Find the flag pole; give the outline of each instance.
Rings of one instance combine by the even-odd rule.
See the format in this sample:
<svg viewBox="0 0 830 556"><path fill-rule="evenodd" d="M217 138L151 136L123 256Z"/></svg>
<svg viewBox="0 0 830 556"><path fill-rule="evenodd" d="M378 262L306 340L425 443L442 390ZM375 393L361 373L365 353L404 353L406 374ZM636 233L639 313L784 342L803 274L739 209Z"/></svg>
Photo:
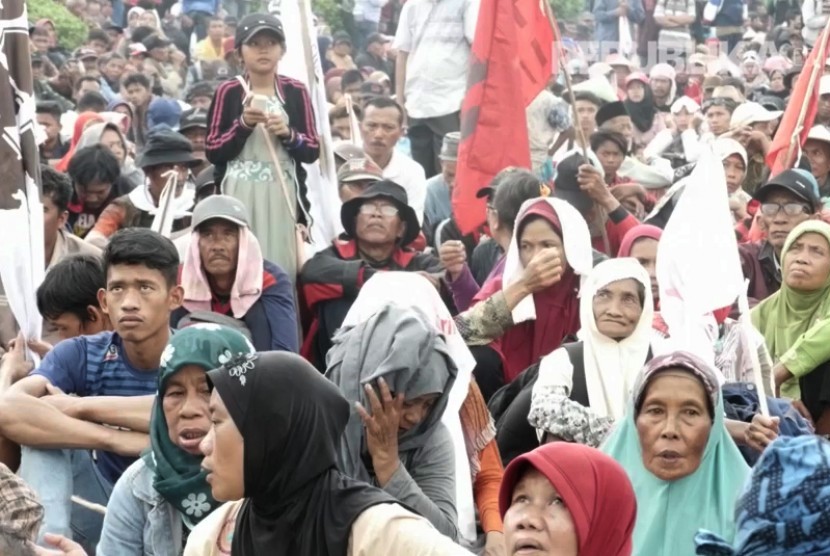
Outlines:
<svg viewBox="0 0 830 556"><path fill-rule="evenodd" d="M766 395L767 389L764 383L757 348L751 334L752 326L750 320L750 316L747 292L745 289L738 297L738 305L740 314L739 319L740 332L742 337L745 348L749 350L749 356L753 372L753 381L756 387L759 403L759 409L761 414L766 417L770 416ZM744 283L747 289L749 285L749 280L747 278Z"/></svg>
<svg viewBox="0 0 830 556"><path fill-rule="evenodd" d="M819 51L816 62L812 67L807 89L809 91L813 90L820 68L823 68L827 55L826 49L828 38L830 38L830 17L827 22L820 37ZM800 147L800 137L809 102L803 102L799 114L795 129L788 148L786 156L786 166L791 168L794 163L793 156L797 143Z"/></svg>
<svg viewBox="0 0 830 556"><path fill-rule="evenodd" d="M560 69L563 73L565 80L569 102L571 107L575 136L581 147L584 158L590 162L587 151L587 141L581 128L578 124L578 117L573 89L572 81L562 54L562 49L557 46L559 35L559 31L557 26L550 6L547 0L540 0L544 7L544 11L554 36L554 46L558 60ZM609 256L615 256L611 251L610 243L605 225L607 219L607 215L604 208L594 203L595 212L594 224L600 231L605 252Z"/></svg>

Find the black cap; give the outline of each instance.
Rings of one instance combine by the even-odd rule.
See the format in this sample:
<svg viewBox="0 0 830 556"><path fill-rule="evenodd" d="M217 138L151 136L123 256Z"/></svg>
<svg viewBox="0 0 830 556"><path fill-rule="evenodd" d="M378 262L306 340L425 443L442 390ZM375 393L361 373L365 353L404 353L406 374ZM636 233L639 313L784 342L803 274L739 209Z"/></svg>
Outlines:
<svg viewBox="0 0 830 556"><path fill-rule="evenodd" d="M180 133L189 129L198 128L207 129L207 112L201 109L190 109L184 112L183 112L180 118L179 129Z"/></svg>
<svg viewBox="0 0 830 556"><path fill-rule="evenodd" d="M347 43L351 45L352 41L351 37L348 32L342 31L334 33L332 40L332 45L336 45L339 43Z"/></svg>
<svg viewBox="0 0 830 556"><path fill-rule="evenodd" d="M597 127L600 127L604 123L616 117L628 115L625 105L622 101L614 101L616 102L611 102L604 105L598 110L595 118Z"/></svg>
<svg viewBox="0 0 830 556"><path fill-rule="evenodd" d="M31 63L32 65L37 64L43 64L43 56L40 52L35 52L31 54Z"/></svg>
<svg viewBox="0 0 830 556"><path fill-rule="evenodd" d="M213 97L215 89L212 83L208 81L199 81L192 84L185 92L185 101L187 102L196 97Z"/></svg>
<svg viewBox="0 0 830 556"><path fill-rule="evenodd" d="M236 29L235 40L235 48L239 48L250 40L253 36L262 31L269 31L278 36L280 40L285 40L285 34L281 21L273 15L265 13L256 13L244 16L238 24Z"/></svg>
<svg viewBox="0 0 830 556"><path fill-rule="evenodd" d="M194 186L197 193L202 189L208 186L215 185L215 169L214 165L210 165L199 172L194 181Z"/></svg>
<svg viewBox="0 0 830 556"><path fill-rule="evenodd" d="M192 144L186 137L165 127L152 131L148 135L144 148L136 161L136 166L142 169L165 164L182 164L188 166L194 166L203 163L192 155Z"/></svg>
<svg viewBox="0 0 830 556"><path fill-rule="evenodd" d="M356 239L356 221L360 208L365 201L380 197L390 199L399 211L399 216L406 225L405 234L401 240L402 246L407 246L417 238L420 232L420 225L414 209L408 205L408 198L405 188L389 180L382 180L369 185L364 191L341 206L341 222L346 233L351 238Z"/></svg>
<svg viewBox="0 0 830 556"><path fill-rule="evenodd" d="M563 159L559 162L556 168L557 172L554 185L553 197L561 199L569 203L583 215L593 206L593 202L584 191L582 191L577 180L578 170L581 165L590 163L584 156L578 153L574 153Z"/></svg>
<svg viewBox="0 0 830 556"><path fill-rule="evenodd" d="M170 40L164 38L156 34L154 34L142 40L142 43L148 51L149 51L155 48L164 48L172 44Z"/></svg>
<svg viewBox="0 0 830 556"><path fill-rule="evenodd" d="M110 21L110 22L105 23L103 26L103 30L108 31L115 31L120 34L123 34L124 30L123 26L118 25L115 23Z"/></svg>
<svg viewBox="0 0 830 556"><path fill-rule="evenodd" d="M361 84L360 91L363 95L374 96L384 96L385 92L384 87L379 83L371 81L365 81Z"/></svg>
<svg viewBox="0 0 830 556"><path fill-rule="evenodd" d="M776 188L782 188L791 192L798 197L809 203L814 211L818 209L821 203L817 189L805 176L802 170L788 169L771 178L755 192L754 197L758 201L763 202L767 195Z"/></svg>

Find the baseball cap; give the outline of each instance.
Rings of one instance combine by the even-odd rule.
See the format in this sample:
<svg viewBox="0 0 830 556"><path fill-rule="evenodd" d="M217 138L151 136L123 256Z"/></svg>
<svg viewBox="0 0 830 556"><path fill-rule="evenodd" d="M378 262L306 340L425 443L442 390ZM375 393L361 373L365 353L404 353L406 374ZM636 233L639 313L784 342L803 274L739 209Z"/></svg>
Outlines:
<svg viewBox="0 0 830 556"><path fill-rule="evenodd" d="M94 49L81 47L83 48L76 49L75 53L74 58L79 60L92 59L98 59L98 53Z"/></svg>
<svg viewBox="0 0 830 556"><path fill-rule="evenodd" d="M830 130L827 126L821 125L814 125L810 130L807 136L807 140L814 140L823 142L830 143Z"/></svg>
<svg viewBox="0 0 830 556"><path fill-rule="evenodd" d="M372 81L365 81L361 84L360 91L361 93L368 96L384 96L384 87L380 83Z"/></svg>
<svg viewBox="0 0 830 556"><path fill-rule="evenodd" d="M340 168L337 173L337 179L338 183L346 183L358 181L378 181L382 179L382 170L372 161L366 158L355 158L345 162Z"/></svg>
<svg viewBox="0 0 830 556"><path fill-rule="evenodd" d="M160 36L156 34L153 34L145 39L142 43L148 51L152 50L155 48L164 48L170 45L171 41Z"/></svg>
<svg viewBox="0 0 830 556"><path fill-rule="evenodd" d="M380 33L373 33L368 36L366 43L367 45L375 43L388 43L392 41L386 36Z"/></svg>
<svg viewBox="0 0 830 556"><path fill-rule="evenodd" d="M233 197L226 195L212 195L199 202L194 208L192 214L192 226L195 230L202 224L209 220L216 219L221 219L232 223L242 227L249 227L249 222L248 211L243 203L239 200Z"/></svg>
<svg viewBox="0 0 830 556"><path fill-rule="evenodd" d="M768 193L776 187L786 189L810 204L814 211L820 206L820 201L817 189L798 170L788 169L771 178L755 192L754 198L762 202Z"/></svg>
<svg viewBox="0 0 830 556"><path fill-rule="evenodd" d="M731 116L730 125L732 128L745 126L757 123L772 121L780 117L784 113L781 111L769 111L760 104L756 102L746 102L737 106Z"/></svg>
<svg viewBox="0 0 830 556"><path fill-rule="evenodd" d="M129 45L129 52L131 57L146 55L148 50L144 44L140 43L133 43Z"/></svg>
<svg viewBox="0 0 830 556"><path fill-rule="evenodd" d="M214 165L210 165L198 173L194 181L194 185L196 192L198 192L205 187L212 185L215 185L215 170Z"/></svg>
<svg viewBox="0 0 830 556"><path fill-rule="evenodd" d="M282 23L279 19L272 15L264 13L257 13L247 15L241 19L237 27L234 44L235 48L239 48L246 43L258 33L262 31L269 31L277 35L281 40L285 40L285 35Z"/></svg>
<svg viewBox="0 0 830 556"><path fill-rule="evenodd" d="M207 129L207 113L201 109L191 109L182 113L179 122L179 133L183 132L189 129L200 128Z"/></svg>
<svg viewBox="0 0 830 556"><path fill-rule="evenodd" d="M336 45L340 43L345 43L352 44L351 36L347 32L343 31L339 31L334 34L332 38L332 45Z"/></svg>
<svg viewBox="0 0 830 556"><path fill-rule="evenodd" d="M347 161L358 158L365 158L366 156L362 148L349 141L340 140L342 141L335 141L333 147L335 157L343 161Z"/></svg>

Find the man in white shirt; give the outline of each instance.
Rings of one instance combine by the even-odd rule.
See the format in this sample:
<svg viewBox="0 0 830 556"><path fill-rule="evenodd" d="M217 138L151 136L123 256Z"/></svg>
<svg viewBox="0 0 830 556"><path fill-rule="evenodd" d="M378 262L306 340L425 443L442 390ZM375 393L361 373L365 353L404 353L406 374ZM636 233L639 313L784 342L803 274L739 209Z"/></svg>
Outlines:
<svg viewBox="0 0 830 556"><path fill-rule="evenodd" d="M408 0L403 6L393 46L397 52L395 84L397 101L405 107L409 120L409 132L413 159L423 166L426 176L431 177L441 172L439 156L443 138L446 134L460 129L460 110L467 86L467 77L471 47L474 37L479 5L479 0Z"/></svg>
<svg viewBox="0 0 830 556"><path fill-rule="evenodd" d="M395 147L403 132L403 109L392 99L385 97L374 97L366 102L360 126L364 150L367 156L382 169L383 178L395 182L406 190L409 204L415 211L420 224L423 224L424 209L426 197L426 180L423 166L397 151Z"/></svg>

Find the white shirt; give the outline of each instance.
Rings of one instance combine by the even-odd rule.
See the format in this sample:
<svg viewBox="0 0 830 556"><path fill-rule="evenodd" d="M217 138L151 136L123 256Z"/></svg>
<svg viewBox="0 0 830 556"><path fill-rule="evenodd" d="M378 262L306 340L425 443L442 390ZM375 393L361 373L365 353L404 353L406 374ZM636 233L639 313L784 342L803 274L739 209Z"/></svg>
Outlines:
<svg viewBox="0 0 830 556"><path fill-rule="evenodd" d="M429 118L447 115L459 111L467 88L467 76L472 42L474 37L479 5L479 0L409 0L403 6L393 47L409 54L406 66L405 106L410 118Z"/></svg>
<svg viewBox="0 0 830 556"><path fill-rule="evenodd" d="M423 225L423 219L427 189L424 169L421 165L394 149L392 156L388 164L383 170L382 177L392 181L405 188L408 198L408 205L415 210L419 223Z"/></svg>

